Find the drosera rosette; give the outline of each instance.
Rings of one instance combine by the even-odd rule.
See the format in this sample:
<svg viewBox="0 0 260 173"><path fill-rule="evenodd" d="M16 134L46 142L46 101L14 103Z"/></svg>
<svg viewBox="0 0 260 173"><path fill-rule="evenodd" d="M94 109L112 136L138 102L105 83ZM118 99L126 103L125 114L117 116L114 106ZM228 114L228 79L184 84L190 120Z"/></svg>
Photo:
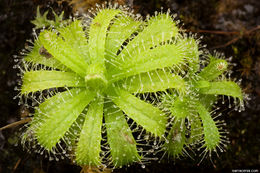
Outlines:
<svg viewBox="0 0 260 173"><path fill-rule="evenodd" d="M193 39L189 39L191 44L195 44L192 55L193 65L186 69L186 73L183 77L185 81L185 94L180 95L175 90L171 90L161 97L160 107L172 117L170 130L165 141L164 148L165 153L168 153L168 156L174 158L178 158L182 156L187 156L191 157L186 149L203 149L200 155L202 157L201 162L207 155L211 157L212 153L222 152L224 151L228 142L227 136L227 132L224 128L225 123L218 118L223 114L216 111L220 108L214 106L218 103L218 99L222 101L222 104L226 104L224 97L228 97L228 107L231 108L230 103L231 97L235 104L235 110L241 111L244 110L244 104L243 100L245 96L238 83L235 82L230 79L230 73L228 69L228 62L222 54L216 52L212 55L205 50L199 52L199 44Z"/></svg>
<svg viewBox="0 0 260 173"><path fill-rule="evenodd" d="M189 54L191 47L187 46L187 42L177 40L181 39L178 27L169 13L158 13L153 17L148 17L144 22L122 7L107 5L97 6L96 13L86 19L72 19L63 26L42 29L33 42L33 46L28 50L20 61L19 67L21 70L22 82L19 95L22 101L29 98L34 104L24 103L35 109L32 119L23 135L22 141L26 147L28 143L41 154L46 152L50 155L50 160L68 157L79 165L96 166L108 166L119 167L136 162L141 163L147 160L145 157L148 150L143 148L146 139L136 139L136 136L145 136L149 135L160 140L163 139L168 121L167 115L154 104L158 99L157 92L164 92L170 88L176 88L181 95L184 81L182 77L174 73L187 66L189 62ZM155 97L138 97L142 95L148 95L155 92Z"/></svg>

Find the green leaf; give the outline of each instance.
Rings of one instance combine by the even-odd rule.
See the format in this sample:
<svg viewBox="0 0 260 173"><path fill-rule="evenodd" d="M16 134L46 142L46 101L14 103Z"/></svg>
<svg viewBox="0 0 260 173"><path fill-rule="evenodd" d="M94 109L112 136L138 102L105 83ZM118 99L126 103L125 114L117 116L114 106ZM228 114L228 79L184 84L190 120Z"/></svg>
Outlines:
<svg viewBox="0 0 260 173"><path fill-rule="evenodd" d="M163 45L157 47L153 49L150 49L146 51L136 55L131 58L131 61L125 61L119 68L113 67L113 69L108 69L108 71L111 82L114 81L130 76L145 72L152 71L152 70L161 69L165 67L172 67L172 66L180 64L184 59L183 49L178 45Z"/></svg>
<svg viewBox="0 0 260 173"><path fill-rule="evenodd" d="M71 98L71 94L73 94L77 93L81 91L81 89L71 89L71 90L63 92L60 92L53 96L47 99L37 107L35 109L35 113L33 117L31 122L29 122L29 126L24 134L22 138L22 143L25 143L26 139L29 140L33 137L31 135L35 133L36 129L41 126L42 123L48 119L49 112L54 109L58 109L57 105L60 105L64 103L65 101L66 100Z"/></svg>
<svg viewBox="0 0 260 173"><path fill-rule="evenodd" d="M181 44L185 47L183 48L187 51L184 52L189 63L189 71L190 73L194 73L198 71L200 67L200 62L199 57L200 53L198 48L198 44L194 38L185 38L187 39L180 40L179 44Z"/></svg>
<svg viewBox="0 0 260 173"><path fill-rule="evenodd" d="M110 9L105 9L101 11L97 14L97 15L93 20L90 27L89 34L89 51L92 64L93 63L99 63L104 64L105 47L105 43L107 34L107 29L111 21L116 15L120 13L120 10Z"/></svg>
<svg viewBox="0 0 260 173"><path fill-rule="evenodd" d="M200 94L199 97L200 102L206 109L210 111L217 100L217 96L216 95Z"/></svg>
<svg viewBox="0 0 260 173"><path fill-rule="evenodd" d="M169 155L173 157L174 159L180 157L178 156L182 155L184 146L186 140L185 133L186 129L184 119L180 118L180 119L177 118L174 123L167 137L167 141L164 145Z"/></svg>
<svg viewBox="0 0 260 173"><path fill-rule="evenodd" d="M66 147L69 149L70 147L75 148L75 146L77 146L78 139L79 139L83 124L84 124L85 117L87 109L84 109L83 111L74 122L70 127L67 134L66 132L65 135L63 137L64 143L66 143Z"/></svg>
<svg viewBox="0 0 260 173"><path fill-rule="evenodd" d="M205 141L204 145L207 149L207 150L211 151L215 149L219 145L220 141L220 134L216 125L210 114L207 110L202 104L198 103L197 106L197 110L202 121L203 127L204 141Z"/></svg>
<svg viewBox="0 0 260 173"><path fill-rule="evenodd" d="M76 156L76 162L80 165L90 165L99 166L101 163L100 157L101 147L101 138L102 140L101 131L103 115L103 98L97 98L97 99L90 103L89 108L85 117L85 121L82 128L79 140L77 146L75 154Z"/></svg>
<svg viewBox="0 0 260 173"><path fill-rule="evenodd" d="M23 94L27 94L31 92L41 91L45 89L63 87L84 87L85 85L85 81L80 77L74 73L69 72L55 71L48 71L40 70L38 71L29 71L24 73L23 80L23 84L21 89L21 93Z"/></svg>
<svg viewBox="0 0 260 173"><path fill-rule="evenodd" d="M67 67L62 64L57 60L53 58L52 59L52 55L50 55L39 41L40 40L35 40L33 49L26 55L24 59L25 61L34 64L32 65L36 65L41 64L46 66L56 68L54 69L66 70L64 71L68 70Z"/></svg>
<svg viewBox="0 0 260 173"><path fill-rule="evenodd" d="M142 101L128 92L123 90L117 89L116 94L111 97L114 103L131 118L138 124L143 127L146 131L150 132L156 136L161 136L164 134L166 126L167 121L166 116L162 111L157 108L152 106L152 105Z"/></svg>
<svg viewBox="0 0 260 173"><path fill-rule="evenodd" d="M186 98L181 98L181 100L178 96L177 100L176 98L173 103L171 108L171 112L174 117L180 118L184 118L188 116L193 114L194 112L194 104L190 99Z"/></svg>
<svg viewBox="0 0 260 173"><path fill-rule="evenodd" d="M36 130L36 134L38 141L42 146L48 150L50 150L57 144L80 114L89 103L94 97L96 95L86 90L80 90L74 89L76 90L71 90L65 93L60 94L55 97L50 98L40 105L41 114L45 114L46 118ZM59 101L64 100L57 104L57 96Z"/></svg>
<svg viewBox="0 0 260 173"><path fill-rule="evenodd" d="M200 119L197 114L196 116L190 116L189 119L191 125L190 128L190 138L188 139L188 143L191 144L196 144L200 142L203 134L203 131L202 124Z"/></svg>
<svg viewBox="0 0 260 173"><path fill-rule="evenodd" d="M123 80L118 81L119 86L123 87L126 90L132 93L141 93L150 92L165 91L166 89L173 88L177 89L180 93L184 93L186 87L185 86L185 82L180 76L161 70L156 70L154 71L149 72L145 73L142 73L138 75L132 76L126 79L121 79Z"/></svg>
<svg viewBox="0 0 260 173"><path fill-rule="evenodd" d="M72 89L67 91L61 92L59 92L55 95L47 99L36 108L35 109L35 113L32 120L29 124L30 124L29 129L26 131L36 131L34 130L47 119L49 115L49 112L55 109L58 109L58 105L60 105L64 103L66 99L71 99L72 96L70 96L80 92L82 90L79 88L76 89Z"/></svg>
<svg viewBox="0 0 260 173"><path fill-rule="evenodd" d="M84 77L86 73L86 69L88 66L83 57L76 51L72 48L70 44L65 41L55 33L50 31L44 30L46 31L41 32L39 38L40 41L47 50L53 57L54 58L58 60L63 64L81 76Z"/></svg>
<svg viewBox="0 0 260 173"><path fill-rule="evenodd" d="M84 30L83 32L83 27L80 20L75 20L69 25L63 28L59 28L58 30L63 39L65 39L66 44L70 45L71 48L75 51L82 57L84 58L85 62L89 63L90 62L90 58L89 56L87 39L86 38Z"/></svg>
<svg viewBox="0 0 260 173"><path fill-rule="evenodd" d="M200 89L209 87L210 86L210 82L205 80L198 80L200 81L196 81L194 85L195 85L195 87Z"/></svg>
<svg viewBox="0 0 260 173"><path fill-rule="evenodd" d="M142 53L144 51L148 50L152 47L154 47L162 43L171 39L177 35L178 33L178 29L172 19L171 16L170 17L168 13L166 14L160 14L156 16L151 18L148 22L148 25L144 28L142 32L138 33L138 35L132 40L126 46L119 55L118 58L119 59L123 62L125 60L130 59L135 55Z"/></svg>
<svg viewBox="0 0 260 173"><path fill-rule="evenodd" d="M238 99L243 100L243 95L240 87L235 82L231 81L221 81L217 82L209 82L209 86L207 87L200 88L199 93L204 94L222 95L224 95L231 96L235 98L240 98Z"/></svg>
<svg viewBox="0 0 260 173"><path fill-rule="evenodd" d="M138 153L136 146L136 142L133 136L130 128L129 128L124 115L123 112L118 109L114 104L108 103L105 107L104 113L105 117L106 126L108 142L110 149L113 165L116 167L120 167L124 165L127 165L133 162L137 162L141 160L141 158Z"/></svg>
<svg viewBox="0 0 260 173"><path fill-rule="evenodd" d="M117 52L125 41L138 29L141 22L133 20L132 18L128 16L123 15L116 18L115 17L114 22L107 33L106 42L106 59L109 61L114 58L116 57Z"/></svg>
<svg viewBox="0 0 260 173"><path fill-rule="evenodd" d="M206 80L210 81L215 79L226 71L227 69L228 64L226 60L222 59L217 59L213 57L211 57L210 62L198 75L200 77L205 80Z"/></svg>

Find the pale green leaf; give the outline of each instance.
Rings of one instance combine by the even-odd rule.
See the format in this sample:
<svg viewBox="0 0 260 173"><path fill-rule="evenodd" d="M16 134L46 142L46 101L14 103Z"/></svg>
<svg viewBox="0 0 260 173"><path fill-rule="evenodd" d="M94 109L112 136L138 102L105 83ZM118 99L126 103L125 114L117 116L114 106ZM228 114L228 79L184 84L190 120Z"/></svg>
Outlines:
<svg viewBox="0 0 260 173"><path fill-rule="evenodd" d="M136 142L133 136L130 128L129 128L124 115L123 112L118 109L114 104L109 103L107 104L106 104L104 112L106 125L108 142L110 149L112 160L114 166L119 167L125 165L127 165L133 162L139 162L141 158L138 154L138 152L136 146Z"/></svg>
<svg viewBox="0 0 260 173"><path fill-rule="evenodd" d="M198 102L197 106L197 110L202 121L203 126L204 142L205 140L204 146L210 151L214 150L219 145L220 141L220 134L216 125L210 114L204 106Z"/></svg>
<svg viewBox="0 0 260 173"><path fill-rule="evenodd" d="M172 115L173 116L179 118L184 118L193 114L194 112L194 104L191 99L185 98L181 98L179 97L175 99L173 103L171 108L170 108Z"/></svg>
<svg viewBox="0 0 260 173"><path fill-rule="evenodd" d="M28 124L30 124L30 127L33 131L48 118L49 112L50 112L55 109L59 109L59 105L62 105L67 99L71 99L72 95L73 95L80 92L83 89L78 88L76 89L72 89L67 91L61 92L59 92L55 95L47 99L36 108L35 109L35 116L34 114L32 121Z"/></svg>
<svg viewBox="0 0 260 173"><path fill-rule="evenodd" d="M55 71L48 71L40 70L38 71L29 71L24 73L23 80L23 84L21 89L21 93L23 94L27 94L31 92L41 91L45 89L63 87L84 87L85 85L85 81L80 77L74 73L69 72Z"/></svg>
<svg viewBox="0 0 260 173"><path fill-rule="evenodd" d="M113 81L114 81L130 76L145 72L152 71L152 70L161 69L165 67L171 67L175 65L177 65L184 61L184 57L183 50L180 45L163 45L157 47L153 49L150 49L141 53L136 55L137 56L132 57L131 61L126 61L118 67L112 67L114 68L108 70L109 75L111 83Z"/></svg>
<svg viewBox="0 0 260 173"><path fill-rule="evenodd" d="M203 130L201 120L198 116L198 115L194 116L190 116L189 118L189 121L191 125L190 126L190 138L188 138L188 143L191 144L196 144L200 142L202 138L203 132Z"/></svg>
<svg viewBox="0 0 260 173"><path fill-rule="evenodd" d="M41 64L50 67L54 67L52 68L63 70L67 70L67 67L62 64L57 60L52 57L48 52L44 52L46 51L43 46L44 45L40 44L39 40L35 40L33 49L25 56L24 60L27 62L31 63L35 65Z"/></svg>
<svg viewBox="0 0 260 173"><path fill-rule="evenodd" d="M125 41L140 27L138 26L142 23L140 21L136 21L130 17L128 16L123 15L116 18L115 18L112 25L107 33L106 42L106 58L109 62L111 58L115 58L117 52Z"/></svg>
<svg viewBox="0 0 260 173"><path fill-rule="evenodd" d="M189 64L189 72L191 73L195 73L199 70L200 66L200 62L199 58L200 54L198 46L198 44L194 38L188 38L178 41L183 45L183 49L185 49L185 53L184 51L187 60Z"/></svg>
<svg viewBox="0 0 260 173"><path fill-rule="evenodd" d="M71 98L71 94L73 94L77 93L81 91L81 89L77 88L79 89L72 89L68 91L62 92L60 92L53 96L47 99L37 107L35 109L35 113L33 117L31 122L29 122L29 126L24 134L22 138L22 142L24 143L24 141L29 140L33 137L30 136L35 133L36 129L40 127L45 120L48 119L49 112L55 109L59 109L59 105L62 105L65 101L66 100Z"/></svg>
<svg viewBox="0 0 260 173"><path fill-rule="evenodd" d="M118 59L122 60L130 59L135 55L139 54L144 51L148 50L152 47L154 47L158 45L163 42L170 40L178 34L178 29L175 24L170 15L168 13L166 14L160 14L156 16L151 18L148 22L147 26L140 32L138 34L133 40L131 40L118 56Z"/></svg>
<svg viewBox="0 0 260 173"><path fill-rule="evenodd" d="M45 102L42 106L40 105L41 114L45 114L46 118L36 130L36 135L39 143L48 150L51 150L57 144L80 114L89 103L94 97L96 95L86 90L78 90L74 89L76 90L71 90L66 93L58 95L58 100L64 100L56 105L55 104L56 102L55 97L51 98ZM65 99L64 97L65 94Z"/></svg>
<svg viewBox="0 0 260 173"><path fill-rule="evenodd" d="M141 93L150 92L165 91L166 89L173 88L177 89L180 93L184 93L186 87L185 86L185 81L180 76L161 70L157 70L149 72L146 73L142 73L138 75L132 76L128 78L118 81L118 84L126 90L132 93Z"/></svg>
<svg viewBox="0 0 260 173"><path fill-rule="evenodd" d="M139 99L128 92L123 90L117 89L116 94L112 96L112 99L115 104L139 125L143 127L146 131L150 132L156 136L161 136L164 134L166 126L167 120L166 116L162 111L155 107Z"/></svg>
<svg viewBox="0 0 260 173"><path fill-rule="evenodd" d="M85 117L85 121L83 125L77 145L75 154L76 156L76 162L80 165L92 165L97 166L101 164L100 154L101 150L101 143L102 135L101 137L102 132L101 131L103 115L103 98L97 98L92 102L90 104L87 113Z"/></svg>
<svg viewBox="0 0 260 173"><path fill-rule="evenodd" d="M185 124L185 120L181 118L182 119L177 119L175 120L171 129L167 137L167 141L164 146L166 149L169 155L173 157L174 159L180 157L178 156L182 155L184 146L186 140L185 133L186 129Z"/></svg>
<svg viewBox="0 0 260 173"><path fill-rule="evenodd" d="M120 13L120 10L112 9L105 9L101 11L100 11L97 15L92 21L89 32L89 51L92 64L93 63L99 63L104 64L105 46L106 39L107 33L107 29L111 21L116 15Z"/></svg>
<svg viewBox="0 0 260 173"><path fill-rule="evenodd" d="M205 80L206 80L210 81L215 79L226 71L227 69L228 64L226 60L222 59L217 59L213 57L211 57L210 62L198 75L200 77Z"/></svg>
<svg viewBox="0 0 260 173"><path fill-rule="evenodd" d="M206 109L210 111L217 100L217 96L212 94L211 95L207 94L200 94L199 97L200 102Z"/></svg>
<svg viewBox="0 0 260 173"><path fill-rule="evenodd" d="M88 49L88 45L86 35L84 31L83 32L83 27L80 20L75 20L69 25L63 28L59 28L58 30L60 34L68 45L82 57L84 58L85 62L89 63L90 61Z"/></svg>
<svg viewBox="0 0 260 173"><path fill-rule="evenodd" d="M217 82L209 82L209 86L207 87L200 88L199 92L202 94L206 94L221 95L231 96L235 98L240 98L238 99L243 100L243 95L240 87L239 86L239 85L232 81L219 81Z"/></svg>
<svg viewBox="0 0 260 173"><path fill-rule="evenodd" d="M85 61L84 57L80 56L82 55L76 51L72 48L70 44L65 41L59 36L58 37L56 33L50 31L44 30L46 31L41 32L39 38L40 41L47 50L53 57L54 58L58 60L63 64L81 76L84 77L86 73L86 69L88 66L86 62Z"/></svg>

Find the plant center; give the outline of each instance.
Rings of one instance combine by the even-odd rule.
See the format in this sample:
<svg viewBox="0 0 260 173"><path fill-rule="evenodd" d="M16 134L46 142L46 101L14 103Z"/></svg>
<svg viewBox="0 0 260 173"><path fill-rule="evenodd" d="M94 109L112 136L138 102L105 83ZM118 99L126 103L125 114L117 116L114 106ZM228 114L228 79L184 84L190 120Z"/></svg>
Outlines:
<svg viewBox="0 0 260 173"><path fill-rule="evenodd" d="M87 75L85 76L85 80L86 86L89 90L98 92L99 91L104 91L107 87L107 83L108 83L104 73L105 73L105 69L102 65L98 64L92 64L88 67L87 71Z"/></svg>

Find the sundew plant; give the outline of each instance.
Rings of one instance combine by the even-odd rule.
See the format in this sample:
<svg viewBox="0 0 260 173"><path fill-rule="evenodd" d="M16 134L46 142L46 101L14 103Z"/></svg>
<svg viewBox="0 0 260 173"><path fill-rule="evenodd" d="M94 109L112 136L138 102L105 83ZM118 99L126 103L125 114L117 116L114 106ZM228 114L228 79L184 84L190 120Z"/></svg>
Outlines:
<svg viewBox="0 0 260 173"><path fill-rule="evenodd" d="M105 5L96 9L91 15L70 19L63 22L62 17L55 14L56 21L51 21L46 18L46 13L42 17L38 11L36 20L33 21L36 26L35 39L30 47L25 50L17 66L20 70L22 80L19 97L23 104L33 109L32 121L26 125L26 129L22 137L22 142L26 148L31 149L41 154L47 153L51 159L57 160L68 157L79 165L120 167L135 162L143 164L152 159L148 154L158 151L164 151L175 158L186 153L185 146L195 146L192 144L201 144L206 153L222 148L225 142L220 128L211 116L211 110L219 95L225 95L239 101L240 109L243 109L243 97L240 87L234 82L225 77L228 65L227 61L216 55L204 54L199 45L199 41L192 36L187 36L178 26L171 13L158 13L143 20L138 16L133 14L124 7L113 6L105 7ZM190 136L185 135L189 131Z"/></svg>
<svg viewBox="0 0 260 173"><path fill-rule="evenodd" d="M175 90L170 90L163 95L160 103L161 108L171 116L172 126L168 134L167 139L163 147L167 151L168 155L177 158L184 155L189 155L185 148L187 146L194 148L194 146L201 146L197 149L203 149L201 162L208 153L211 158L212 151L215 153L224 151L228 142L226 135L227 132L223 129L224 122L216 119L222 114L217 112L218 108L213 105L218 102L218 95L222 96L222 104L225 104L224 96L227 96L229 103L229 108L231 108L230 101L231 97L234 101L235 105L235 110L241 111L244 110L243 94L239 85L232 81L224 74L227 70L228 65L227 61L221 58L223 55L215 52L215 56L208 54L204 61L204 67L200 71L198 62L193 68L189 69L183 78L185 81L185 94L183 95L178 94Z"/></svg>

